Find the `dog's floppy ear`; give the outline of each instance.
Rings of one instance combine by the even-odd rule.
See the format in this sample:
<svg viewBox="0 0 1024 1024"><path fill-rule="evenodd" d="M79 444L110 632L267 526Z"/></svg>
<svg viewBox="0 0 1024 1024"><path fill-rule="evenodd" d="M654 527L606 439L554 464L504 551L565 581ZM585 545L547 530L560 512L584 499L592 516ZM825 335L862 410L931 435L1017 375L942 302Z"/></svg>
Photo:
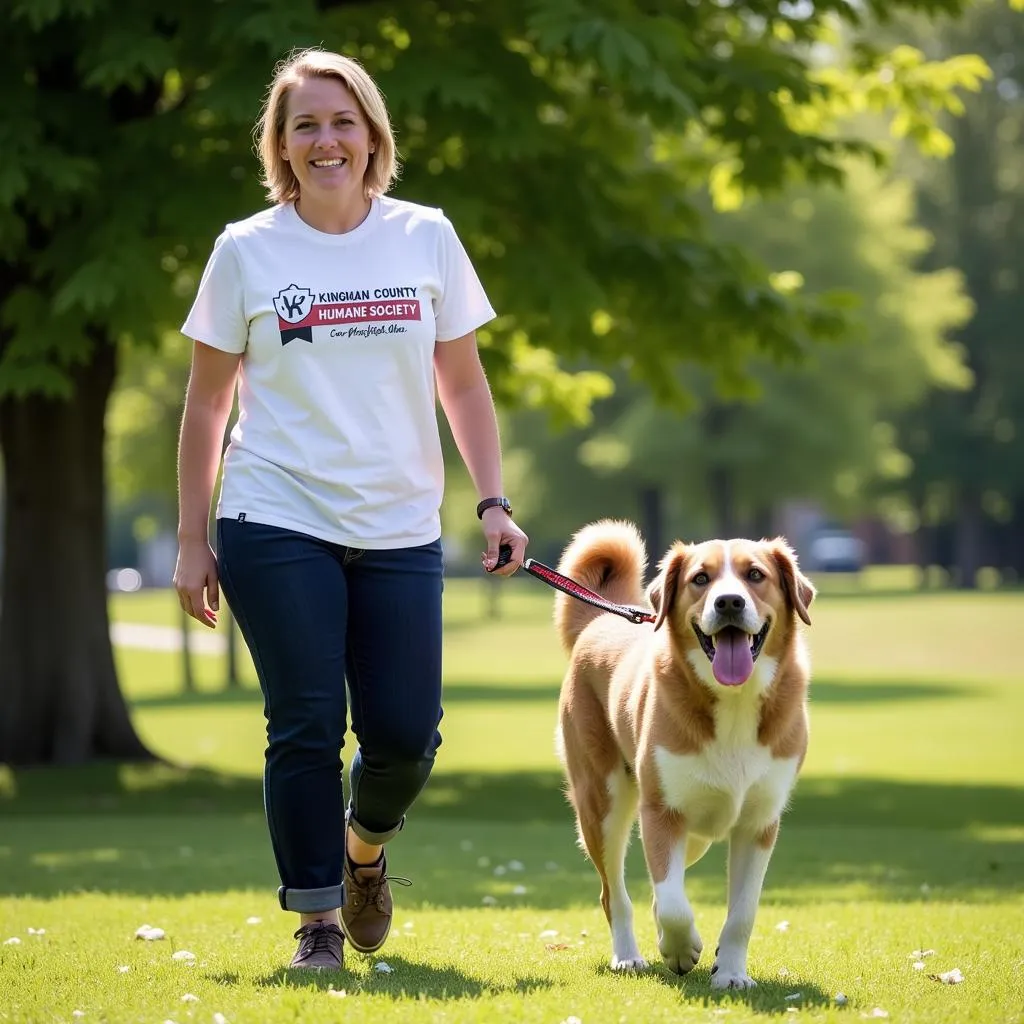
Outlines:
<svg viewBox="0 0 1024 1024"><path fill-rule="evenodd" d="M662 561L659 574L649 586L647 595L657 614L654 626L655 631L661 627L675 600L680 576L688 556L687 549L675 546Z"/></svg>
<svg viewBox="0 0 1024 1024"><path fill-rule="evenodd" d="M811 625L808 609L816 594L813 584L798 568L796 554L784 537L777 537L770 544L771 554L780 572L783 590L788 601L804 623Z"/></svg>

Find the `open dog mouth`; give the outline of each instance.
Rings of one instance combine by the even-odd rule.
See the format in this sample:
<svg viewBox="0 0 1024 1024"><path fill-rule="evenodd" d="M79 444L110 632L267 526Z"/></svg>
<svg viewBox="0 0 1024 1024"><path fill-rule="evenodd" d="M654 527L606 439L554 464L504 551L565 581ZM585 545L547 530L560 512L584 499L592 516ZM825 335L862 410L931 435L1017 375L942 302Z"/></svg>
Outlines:
<svg viewBox="0 0 1024 1024"><path fill-rule="evenodd" d="M695 621L693 629L703 650L711 663L716 680L723 685L736 686L745 683L753 671L754 663L762 650L770 627L769 619L757 634L750 634L736 626L726 625L711 636L702 631Z"/></svg>

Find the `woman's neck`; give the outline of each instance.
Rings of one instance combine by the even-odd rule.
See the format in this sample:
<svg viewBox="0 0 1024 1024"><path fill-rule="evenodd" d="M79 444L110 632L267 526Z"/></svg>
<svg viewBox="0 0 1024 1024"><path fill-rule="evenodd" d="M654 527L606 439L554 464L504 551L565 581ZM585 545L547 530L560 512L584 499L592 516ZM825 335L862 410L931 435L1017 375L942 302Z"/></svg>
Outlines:
<svg viewBox="0 0 1024 1024"><path fill-rule="evenodd" d="M332 234L344 234L356 228L365 220L371 208L371 200L363 195L357 195L343 201L337 199L324 203L319 203L308 195L301 195L295 202L296 213L309 226L321 232Z"/></svg>

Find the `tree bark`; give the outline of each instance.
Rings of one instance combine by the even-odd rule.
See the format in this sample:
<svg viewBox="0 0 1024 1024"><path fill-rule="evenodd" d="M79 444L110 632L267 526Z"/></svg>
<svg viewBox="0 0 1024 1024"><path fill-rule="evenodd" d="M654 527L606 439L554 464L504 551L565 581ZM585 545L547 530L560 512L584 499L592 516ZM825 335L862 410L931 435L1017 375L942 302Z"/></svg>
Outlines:
<svg viewBox="0 0 1024 1024"><path fill-rule="evenodd" d="M105 525L104 418L116 371L115 347L99 336L89 362L70 368L75 392L67 401L38 395L0 398L0 431L6 487L6 510L3 542L4 561L0 591L0 760L13 766L83 763L99 759L154 760L136 733L118 684L110 639L106 588Z"/></svg>

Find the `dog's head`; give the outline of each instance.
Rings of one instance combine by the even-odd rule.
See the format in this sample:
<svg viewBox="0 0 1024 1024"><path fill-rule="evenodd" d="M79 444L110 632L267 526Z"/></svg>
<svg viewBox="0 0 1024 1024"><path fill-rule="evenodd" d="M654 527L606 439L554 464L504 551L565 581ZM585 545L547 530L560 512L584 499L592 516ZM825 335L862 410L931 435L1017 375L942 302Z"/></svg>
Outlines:
<svg viewBox="0 0 1024 1024"><path fill-rule="evenodd" d="M659 574L648 589L648 596L657 613L654 630L661 629L667 621L677 643L682 646L691 665L710 664L710 673L698 670L698 674L710 684L737 688L752 678L756 661L765 650L778 658L796 628L796 617L810 625L808 608L816 594L812 583L799 571L795 554L783 537L768 540L718 540L692 545L676 543L661 561Z"/></svg>

